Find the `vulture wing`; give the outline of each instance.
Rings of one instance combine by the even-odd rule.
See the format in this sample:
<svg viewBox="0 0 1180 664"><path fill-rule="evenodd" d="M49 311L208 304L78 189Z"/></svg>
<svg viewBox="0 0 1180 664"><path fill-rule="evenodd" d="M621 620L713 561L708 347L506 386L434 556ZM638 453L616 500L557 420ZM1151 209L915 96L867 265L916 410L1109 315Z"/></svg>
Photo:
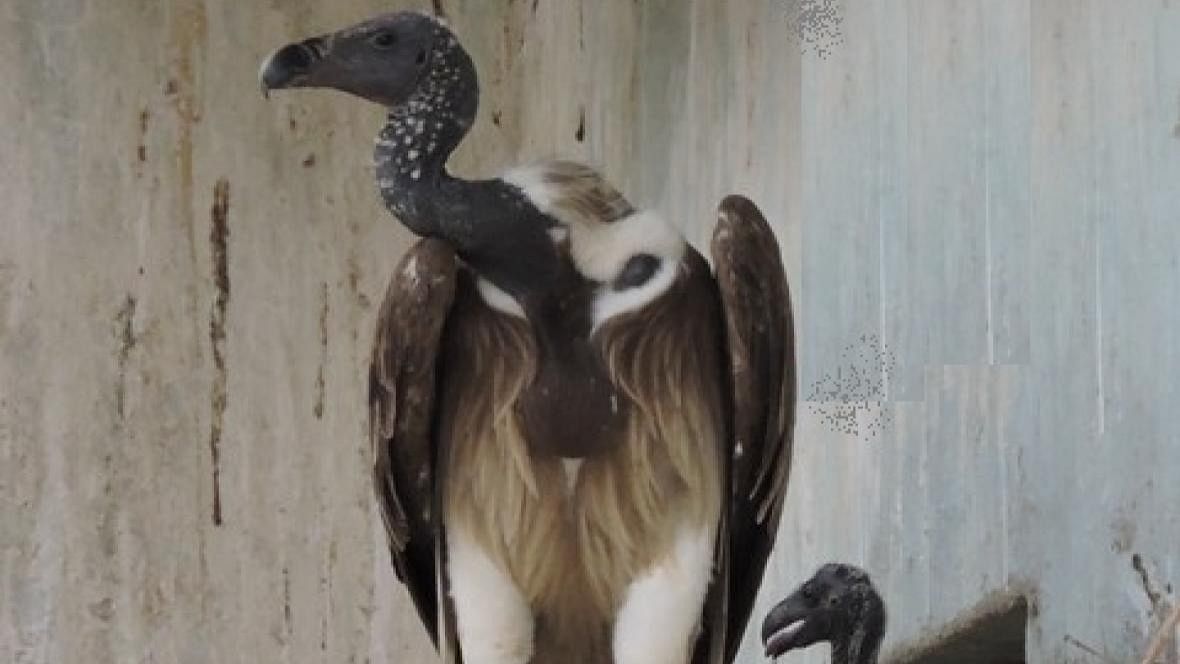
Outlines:
<svg viewBox="0 0 1180 664"><path fill-rule="evenodd" d="M405 254L387 289L379 314L370 371L369 400L375 488L388 536L394 566L399 579L407 586L422 621L438 646L440 633L439 590L437 569L441 532L436 487L441 485L436 477L434 422L439 341L455 295L458 264L454 251L440 240L422 239ZM447 625L442 626L444 640L450 641Z"/></svg>
<svg viewBox="0 0 1180 664"><path fill-rule="evenodd" d="M725 319L730 374L731 500L727 518L728 551L724 551L727 578L725 662L732 662L747 622L774 542L783 506L790 467L796 396L796 377L793 322L788 288L776 238L763 216L753 203L742 196L727 196L719 206L719 219L712 240L711 251Z"/></svg>

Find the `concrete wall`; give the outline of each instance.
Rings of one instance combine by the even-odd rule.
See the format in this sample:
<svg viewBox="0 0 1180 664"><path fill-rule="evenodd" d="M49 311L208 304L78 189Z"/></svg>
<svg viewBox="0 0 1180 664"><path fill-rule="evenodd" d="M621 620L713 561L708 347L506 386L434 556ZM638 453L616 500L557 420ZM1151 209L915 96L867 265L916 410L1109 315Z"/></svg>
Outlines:
<svg viewBox="0 0 1180 664"><path fill-rule="evenodd" d="M1099 661L1077 644L1129 662L1172 602L1180 569L1179 319L1174 312L1180 273L1180 8L1166 0L851 2L776 0L440 1L482 69L485 106L456 170L485 175L526 159L560 154L596 162L638 203L663 209L700 245L709 233L715 203L730 190L751 194L776 223L795 293L804 395L789 505L762 607L831 558L861 562L875 574L891 608L888 650L900 654L997 597L1030 597L1029 662ZM338 94L257 95L259 60L277 44L409 3L203 0L21 1L0 6L0 201L0 662L257 662L429 661L423 638L388 567L369 487L362 382L377 299L408 236L378 206L368 156L382 113ZM852 384L849 367L875 373L879 380ZM742 662L761 662L753 636Z"/></svg>
<svg viewBox="0 0 1180 664"><path fill-rule="evenodd" d="M774 575L782 583L805 576L818 560L859 560L877 576L892 613L887 650L899 656L949 622L1014 593L1029 596L1028 662L1134 662L1175 600L1180 571L1180 424L1174 405L1180 390L1180 91L1180 6L1168 1L967 0L916 3L844 2L843 41L827 58L804 57L801 91L802 128L801 394L864 393L849 377L849 366L895 364L885 383L883 407L861 407L853 420L835 404L807 404L798 434L797 463ZM856 424L854 434L835 432L831 422ZM863 334L885 353L861 352Z"/></svg>

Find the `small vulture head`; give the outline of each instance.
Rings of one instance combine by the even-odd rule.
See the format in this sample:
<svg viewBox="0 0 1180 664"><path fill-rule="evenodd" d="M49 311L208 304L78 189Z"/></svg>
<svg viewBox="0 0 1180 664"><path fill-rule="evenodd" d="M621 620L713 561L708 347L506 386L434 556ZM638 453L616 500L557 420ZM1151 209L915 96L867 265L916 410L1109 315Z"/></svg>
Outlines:
<svg viewBox="0 0 1180 664"><path fill-rule="evenodd" d="M858 656L867 656L879 646L885 627L885 611L882 599L863 570L847 564L829 563L820 568L815 574L769 612L763 622L762 637L767 656L776 657L791 650L800 649L825 641L832 643L834 653L840 653L851 661L859 661Z"/></svg>
<svg viewBox="0 0 1180 664"><path fill-rule="evenodd" d="M390 108L403 104L423 82L439 57L458 45L449 29L434 17L423 13L406 11L381 15L337 32L307 39L281 47L263 62L260 73L260 83L264 95L272 90L292 88L332 88L355 95Z"/></svg>

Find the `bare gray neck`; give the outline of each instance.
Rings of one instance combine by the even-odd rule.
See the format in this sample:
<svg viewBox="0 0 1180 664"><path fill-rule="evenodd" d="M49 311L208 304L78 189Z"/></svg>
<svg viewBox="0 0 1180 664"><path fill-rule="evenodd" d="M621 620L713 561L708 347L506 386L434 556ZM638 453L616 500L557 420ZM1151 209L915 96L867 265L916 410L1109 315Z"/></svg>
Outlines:
<svg viewBox="0 0 1180 664"><path fill-rule="evenodd" d="M832 644L832 664L878 664L878 654L882 636L880 632L861 625L848 638Z"/></svg>
<svg viewBox="0 0 1180 664"><path fill-rule="evenodd" d="M387 123L378 136L374 155L378 184L385 204L402 222L419 235L439 235L454 216L443 204L463 193L462 182L449 177L445 170L447 160L469 130L477 112L479 92L477 76L471 59L450 33L440 26L430 58L430 67L409 99L389 111ZM440 189L448 189L448 197L439 196Z"/></svg>

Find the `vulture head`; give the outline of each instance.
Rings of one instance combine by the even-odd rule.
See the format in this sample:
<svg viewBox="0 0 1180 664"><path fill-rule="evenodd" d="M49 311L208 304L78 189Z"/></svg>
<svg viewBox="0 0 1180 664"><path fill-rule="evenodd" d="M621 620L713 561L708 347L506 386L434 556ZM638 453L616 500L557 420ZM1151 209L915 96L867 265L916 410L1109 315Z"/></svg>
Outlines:
<svg viewBox="0 0 1180 664"><path fill-rule="evenodd" d="M763 623L762 636L767 656L776 657L786 652L826 641L832 644L834 662L873 662L885 628L886 615L883 602L866 573L858 568L847 564L829 563L820 568L815 574L769 612Z"/></svg>
<svg viewBox="0 0 1180 664"><path fill-rule="evenodd" d="M264 95L272 90L295 88L329 88L339 90L394 109L414 101L453 112L474 111L478 93L474 67L452 32L439 19L424 13L406 11L381 15L336 32L310 38L281 47L262 63L260 81Z"/></svg>
<svg viewBox="0 0 1180 664"><path fill-rule="evenodd" d="M411 11L383 14L332 33L307 38L280 47L263 61L259 76L263 92L282 89L309 88L334 89L382 105L387 111L386 123L377 136L373 153L377 186L387 209L415 235L443 240L493 285L518 299L544 292L563 264L547 229L555 223L526 201L520 190L500 180L471 181L451 176L446 169L447 160L475 122L480 90L474 63L450 28L433 15Z"/></svg>

